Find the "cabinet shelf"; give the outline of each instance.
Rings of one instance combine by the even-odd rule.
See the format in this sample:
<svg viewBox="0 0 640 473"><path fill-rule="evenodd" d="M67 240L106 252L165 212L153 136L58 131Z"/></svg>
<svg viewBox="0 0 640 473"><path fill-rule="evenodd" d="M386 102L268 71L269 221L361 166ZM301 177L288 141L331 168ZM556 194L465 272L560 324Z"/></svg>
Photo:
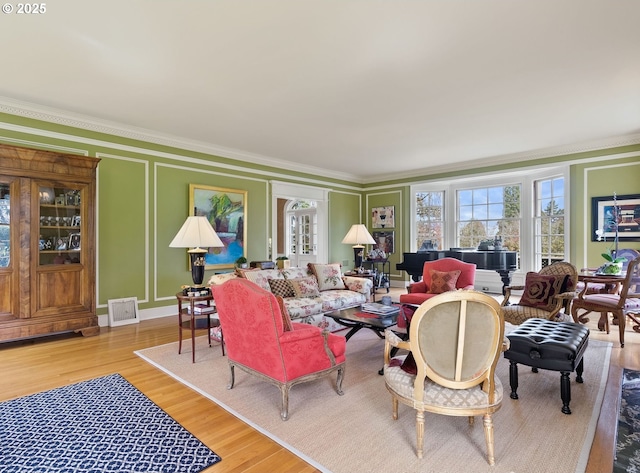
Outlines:
<svg viewBox="0 0 640 473"><path fill-rule="evenodd" d="M81 249L68 249L66 250L40 250L40 254L50 254L69 253L79 253Z"/></svg>
<svg viewBox="0 0 640 473"><path fill-rule="evenodd" d="M65 205L45 204L41 203L40 206L41 209L65 209L76 210L80 210L81 206L71 205Z"/></svg>

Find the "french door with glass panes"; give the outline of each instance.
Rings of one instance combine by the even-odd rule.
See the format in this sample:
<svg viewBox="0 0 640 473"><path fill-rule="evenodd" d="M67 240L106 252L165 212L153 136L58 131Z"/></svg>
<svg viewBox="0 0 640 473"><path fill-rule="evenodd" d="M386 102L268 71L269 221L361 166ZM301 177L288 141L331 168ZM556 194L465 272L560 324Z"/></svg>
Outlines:
<svg viewBox="0 0 640 473"><path fill-rule="evenodd" d="M306 266L310 262L316 262L317 254L317 215L315 207L314 208L289 211L288 216L289 226L288 230L289 244L289 254L288 256L291 261L291 266L302 267Z"/></svg>

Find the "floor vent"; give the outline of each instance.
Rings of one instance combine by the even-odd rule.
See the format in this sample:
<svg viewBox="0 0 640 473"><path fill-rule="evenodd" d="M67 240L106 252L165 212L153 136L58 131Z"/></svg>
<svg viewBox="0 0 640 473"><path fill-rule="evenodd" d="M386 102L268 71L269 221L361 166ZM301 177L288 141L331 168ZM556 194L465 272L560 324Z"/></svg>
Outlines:
<svg viewBox="0 0 640 473"><path fill-rule="evenodd" d="M111 327L136 323L139 323L138 304L136 296L131 298L113 299L108 301L108 305L109 325Z"/></svg>

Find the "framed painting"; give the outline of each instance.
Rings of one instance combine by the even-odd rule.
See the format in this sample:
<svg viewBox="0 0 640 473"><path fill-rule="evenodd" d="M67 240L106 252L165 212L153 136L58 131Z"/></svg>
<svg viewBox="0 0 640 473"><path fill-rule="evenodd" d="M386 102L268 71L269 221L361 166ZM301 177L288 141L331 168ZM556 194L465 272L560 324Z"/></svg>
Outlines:
<svg viewBox="0 0 640 473"><path fill-rule="evenodd" d="M246 248L244 244L246 240L247 200L247 191L190 184L189 189L189 196L190 216L205 216L208 220L224 244L223 248L210 248L205 257L205 270L233 268L236 260L242 256L246 257Z"/></svg>
<svg viewBox="0 0 640 473"><path fill-rule="evenodd" d="M395 210L394 206L388 206L386 207L374 207L372 210L372 228L395 228Z"/></svg>
<svg viewBox="0 0 640 473"><path fill-rule="evenodd" d="M592 225L591 240L595 241L599 240L595 230L602 230L604 239L610 241L614 240L616 233L616 223L617 225L619 241L640 241L640 194L616 196L614 201L614 196L592 197ZM615 211L615 205L618 208L618 212Z"/></svg>
<svg viewBox="0 0 640 473"><path fill-rule="evenodd" d="M376 242L374 246L374 250L383 251L388 258L388 255L394 253L395 249L394 244L394 231L373 231L372 236Z"/></svg>

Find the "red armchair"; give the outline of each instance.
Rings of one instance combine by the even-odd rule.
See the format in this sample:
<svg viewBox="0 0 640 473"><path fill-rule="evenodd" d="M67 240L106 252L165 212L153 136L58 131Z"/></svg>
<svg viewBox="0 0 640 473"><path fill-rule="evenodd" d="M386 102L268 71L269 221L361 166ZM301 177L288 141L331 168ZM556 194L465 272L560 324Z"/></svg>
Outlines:
<svg viewBox="0 0 640 473"><path fill-rule="evenodd" d="M281 419L288 420L288 398L290 388L296 384L317 379L337 371L336 390L339 395L343 394L342 388L345 366L346 341L344 337L323 331L317 327L306 324L292 323L284 307L273 294L246 279L234 279L219 285L211 285L224 337L230 371L230 382L227 389L232 389L235 381L235 367L279 387L282 396Z"/></svg>
<svg viewBox="0 0 640 473"><path fill-rule="evenodd" d="M422 281L408 285L408 294L402 294L399 299L400 303L420 305L425 301L440 293L458 289L474 289L476 266L475 264L463 262L457 259L448 257L436 260L424 262ZM455 275L459 270L459 275Z"/></svg>

